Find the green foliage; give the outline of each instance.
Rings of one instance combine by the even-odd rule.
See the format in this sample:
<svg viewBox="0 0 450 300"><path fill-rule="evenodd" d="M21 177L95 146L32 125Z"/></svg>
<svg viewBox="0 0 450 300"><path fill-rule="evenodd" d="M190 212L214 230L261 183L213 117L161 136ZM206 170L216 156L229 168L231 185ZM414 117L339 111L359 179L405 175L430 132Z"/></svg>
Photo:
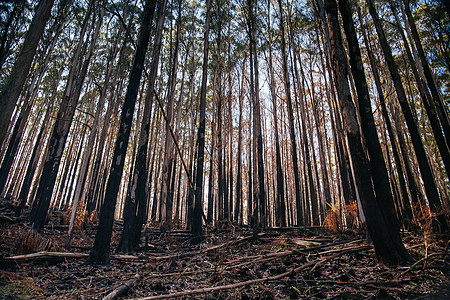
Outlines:
<svg viewBox="0 0 450 300"><path fill-rule="evenodd" d="M414 12L414 16L426 55L427 54L432 66L436 73L438 83L443 90L444 97L448 100L450 99L449 93L450 91L450 20L446 10L441 6L443 5L433 1L422 3Z"/></svg>

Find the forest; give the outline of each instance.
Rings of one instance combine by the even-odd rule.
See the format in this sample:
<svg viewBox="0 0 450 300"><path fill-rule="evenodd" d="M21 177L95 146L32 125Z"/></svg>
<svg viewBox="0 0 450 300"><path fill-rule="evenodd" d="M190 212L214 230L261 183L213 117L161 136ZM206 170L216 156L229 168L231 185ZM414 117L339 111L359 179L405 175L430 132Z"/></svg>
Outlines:
<svg viewBox="0 0 450 300"><path fill-rule="evenodd" d="M450 3L442 0L63 0L0 0L0 299L348 299L450 299Z"/></svg>

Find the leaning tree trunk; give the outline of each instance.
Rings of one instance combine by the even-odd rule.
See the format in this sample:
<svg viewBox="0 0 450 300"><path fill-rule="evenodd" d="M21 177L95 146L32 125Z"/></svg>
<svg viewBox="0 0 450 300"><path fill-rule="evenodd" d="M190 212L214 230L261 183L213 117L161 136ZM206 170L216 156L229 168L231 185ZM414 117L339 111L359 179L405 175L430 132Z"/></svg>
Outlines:
<svg viewBox="0 0 450 300"><path fill-rule="evenodd" d="M410 8L410 0L403 0L404 6L404 10L406 14L412 37L414 41L421 64L432 98L437 113L443 129L448 147L450 147L450 126L448 113L446 109L443 104L442 98L439 90L434 79L433 75L428 63L426 56L424 52L414 20ZM447 1L442 1L445 3ZM447 175L450 177L450 174Z"/></svg>
<svg viewBox="0 0 450 300"><path fill-rule="evenodd" d="M397 95L410 135L419 166L426 193L430 206L431 212L435 214L440 225L444 229L448 228L447 220L443 214L441 201L434 177L419 131L417 124L414 118L409 104L406 95L397 66L393 57L392 51L389 45L379 17L372 0L367 0L369 11L372 17L386 61Z"/></svg>
<svg viewBox="0 0 450 300"><path fill-rule="evenodd" d="M27 92L25 93L22 108L13 128L3 159L0 170L0 192L2 191L5 185L7 177L17 151L17 147L28 122L28 119L31 109L36 98L39 86L49 66L49 61L52 56L52 52L55 46L59 36L62 31L61 29L64 23L64 15L62 20L54 21L58 23L54 29L55 33L44 47L44 53L42 61L39 62L39 67L34 75ZM59 77L57 81L59 82Z"/></svg>
<svg viewBox="0 0 450 300"><path fill-rule="evenodd" d="M39 155L42 150L44 142L43 143L42 137L44 136L45 128L49 121L50 117L53 113L53 107L54 103L50 102L43 120L43 122L38 135L36 141L29 163L27 167L22 186L20 190L18 198L19 204L16 209L15 216L19 217L28 200L28 196L30 189L32 181L39 159Z"/></svg>
<svg viewBox="0 0 450 300"><path fill-rule="evenodd" d="M377 132L371 106L370 97L365 76L364 69L355 28L352 17L352 13L347 0L339 0L339 8L343 21L344 30L348 41L351 70L357 93L358 103L358 107L364 139L368 151L371 170L373 176L372 179L376 195L376 199L383 215L390 235L396 247L398 252L405 260L409 260L410 258L401 240L399 223L396 215L393 197L391 192L388 174Z"/></svg>
<svg viewBox="0 0 450 300"><path fill-rule="evenodd" d="M326 0L325 5L328 21L328 28L331 44L332 65L335 76L335 80L339 101L342 111L343 116L344 128L347 134L347 138L355 174L355 178L362 205L367 222L367 228L374 244L377 257L384 262L388 264L396 264L404 260L400 252L399 253L391 236L388 232L388 226L384 219L378 203L375 197L374 190L372 186L372 174L368 158L362 146L361 138L354 105L352 101L348 80L347 68L345 55L338 18L336 1L332 0Z"/></svg>
<svg viewBox="0 0 450 300"><path fill-rule="evenodd" d="M110 241L111 239L115 208L125 161L126 154L132 125L134 110L146 53L149 41L152 21L156 4L156 0L147 0L144 9L143 17L132 68L128 86L122 110L119 132L116 140L112 163L103 204L100 212L99 223L94 243L86 263L91 264L99 265L109 264Z"/></svg>
<svg viewBox="0 0 450 300"><path fill-rule="evenodd" d="M408 59L410 62L412 71L416 82L420 97L424 105L432 131L442 159L447 175L450 176L450 151L447 143L450 142L450 138L449 136L447 142L446 141L441 128L445 128L445 122L440 122L438 114L439 109L432 100L432 97L421 77L418 70L419 69L413 57L412 50L414 51L414 45L411 43L411 48L401 26L399 18L398 18L396 9L393 3L391 1L390 5L392 12L395 17L398 30L402 38L404 46Z"/></svg>
<svg viewBox="0 0 450 300"><path fill-rule="evenodd" d="M381 108L382 115L385 122L389 137L396 167L399 182L402 195L401 196L401 200L404 204L404 205L409 207L408 211L411 211L410 204L410 198L407 189L405 177L402 166L402 162L400 159L399 150L396 141L393 126L389 117L387 109L386 102L383 92L380 77L375 62L375 58L370 47L366 32L365 26L363 25L362 28L363 37L370 64L376 87L378 95ZM417 197L414 197L412 187L410 187L413 203L417 203ZM358 14L361 24L363 24L360 10L358 7ZM409 214L406 221L410 224L410 222L412 219L412 214Z"/></svg>
<svg viewBox="0 0 450 300"><path fill-rule="evenodd" d="M0 147L5 140L10 119L17 101L19 97L28 74L40 39L44 31L47 22L50 16L54 0L41 0L37 6L30 26L25 36L23 46L15 61L13 68L5 85L3 90L0 95L0 109L1 113L0 124Z"/></svg>
<svg viewBox="0 0 450 300"><path fill-rule="evenodd" d="M36 197L39 201L32 212L31 217L32 224L35 229L42 229L50 203L59 167L62 157L66 140L70 130L72 121L87 71L97 38L98 32L92 36L89 49L84 60L82 50L84 48L83 38L86 31L93 8L93 4L90 2L88 11L81 29L80 40L74 53L73 64L68 76L67 83L54 127L52 135L49 142L49 149L45 160L42 174L39 182L39 186ZM93 19L92 24L95 24Z"/></svg>
<svg viewBox="0 0 450 300"><path fill-rule="evenodd" d="M137 213L138 203L147 201L148 197L147 185L148 169L147 157L149 133L151 118L150 119L152 108L156 76L158 68L161 45L162 33L162 25L164 21L165 11L167 0L163 0L161 6L158 10L158 21L150 69L148 80L147 93L145 99L143 118L141 122L141 126L137 148L135 167L132 180L131 189L131 197L126 200L124 204L124 223L121 238L117 250L121 252L127 253L133 250L138 246L140 238L140 231L135 230L140 227L137 223ZM141 204L141 210L144 208Z"/></svg>

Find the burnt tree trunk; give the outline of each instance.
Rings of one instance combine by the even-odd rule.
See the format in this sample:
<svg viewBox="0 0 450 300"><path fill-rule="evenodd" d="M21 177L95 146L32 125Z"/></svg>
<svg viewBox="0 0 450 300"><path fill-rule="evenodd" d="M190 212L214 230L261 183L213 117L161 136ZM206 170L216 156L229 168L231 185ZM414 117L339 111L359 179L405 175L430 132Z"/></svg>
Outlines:
<svg viewBox="0 0 450 300"><path fill-rule="evenodd" d="M25 36L22 48L16 59L13 68L5 85L0 95L0 109L1 113L0 124L0 145L3 145L7 135L7 131L13 111L29 72L37 47L45 28L47 22L50 16L54 0L41 0L36 7L34 15L29 28Z"/></svg>
<svg viewBox="0 0 450 300"><path fill-rule="evenodd" d="M203 54L202 79L200 95L200 104L199 108L200 112L197 140L198 147L197 154L195 188L195 195L191 227L194 242L197 242L203 239L202 219L203 211L202 205L203 201L203 178L205 138L206 116L206 99L207 79L208 63L209 41L211 0L206 0L206 17L204 37Z"/></svg>
<svg viewBox="0 0 450 300"><path fill-rule="evenodd" d="M156 4L156 0L147 0L144 8L144 12L140 31L126 95L122 110L119 132L116 140L112 164L103 204L100 212L99 223L93 247L86 262L89 264L102 265L109 264L110 241L111 239L115 208L124 166L125 158L129 140L135 105L138 91L145 57L149 41L152 21Z"/></svg>

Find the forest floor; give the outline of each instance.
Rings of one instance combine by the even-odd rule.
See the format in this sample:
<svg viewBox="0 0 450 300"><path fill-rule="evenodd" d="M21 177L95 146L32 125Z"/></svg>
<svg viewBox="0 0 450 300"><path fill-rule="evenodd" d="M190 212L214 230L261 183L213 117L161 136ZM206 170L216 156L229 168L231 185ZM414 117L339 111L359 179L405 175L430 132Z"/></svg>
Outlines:
<svg viewBox="0 0 450 300"><path fill-rule="evenodd" d="M189 232L175 229L169 233L161 233L154 228L148 228L144 234L146 245L131 255L120 255L112 253L110 266L95 267L83 264L95 236L95 226L91 225L74 233L72 252L65 251L63 247L67 233L67 226L55 224L58 217L53 217L53 225L48 225L42 233L35 233L28 228L24 217L17 219L13 217L12 207L0 200L0 299L117 299L143 298L151 299L265 299L450 299L450 263L448 249L448 236L403 232L403 242L417 262L411 265L390 268L376 262L373 247L364 243L365 239L361 233L351 230L334 232L317 227L269 229L259 234L257 239L253 239L250 230L230 227L225 230L207 232L205 241L196 245L191 243ZM117 226L113 232L112 250L117 244L121 228Z"/></svg>

